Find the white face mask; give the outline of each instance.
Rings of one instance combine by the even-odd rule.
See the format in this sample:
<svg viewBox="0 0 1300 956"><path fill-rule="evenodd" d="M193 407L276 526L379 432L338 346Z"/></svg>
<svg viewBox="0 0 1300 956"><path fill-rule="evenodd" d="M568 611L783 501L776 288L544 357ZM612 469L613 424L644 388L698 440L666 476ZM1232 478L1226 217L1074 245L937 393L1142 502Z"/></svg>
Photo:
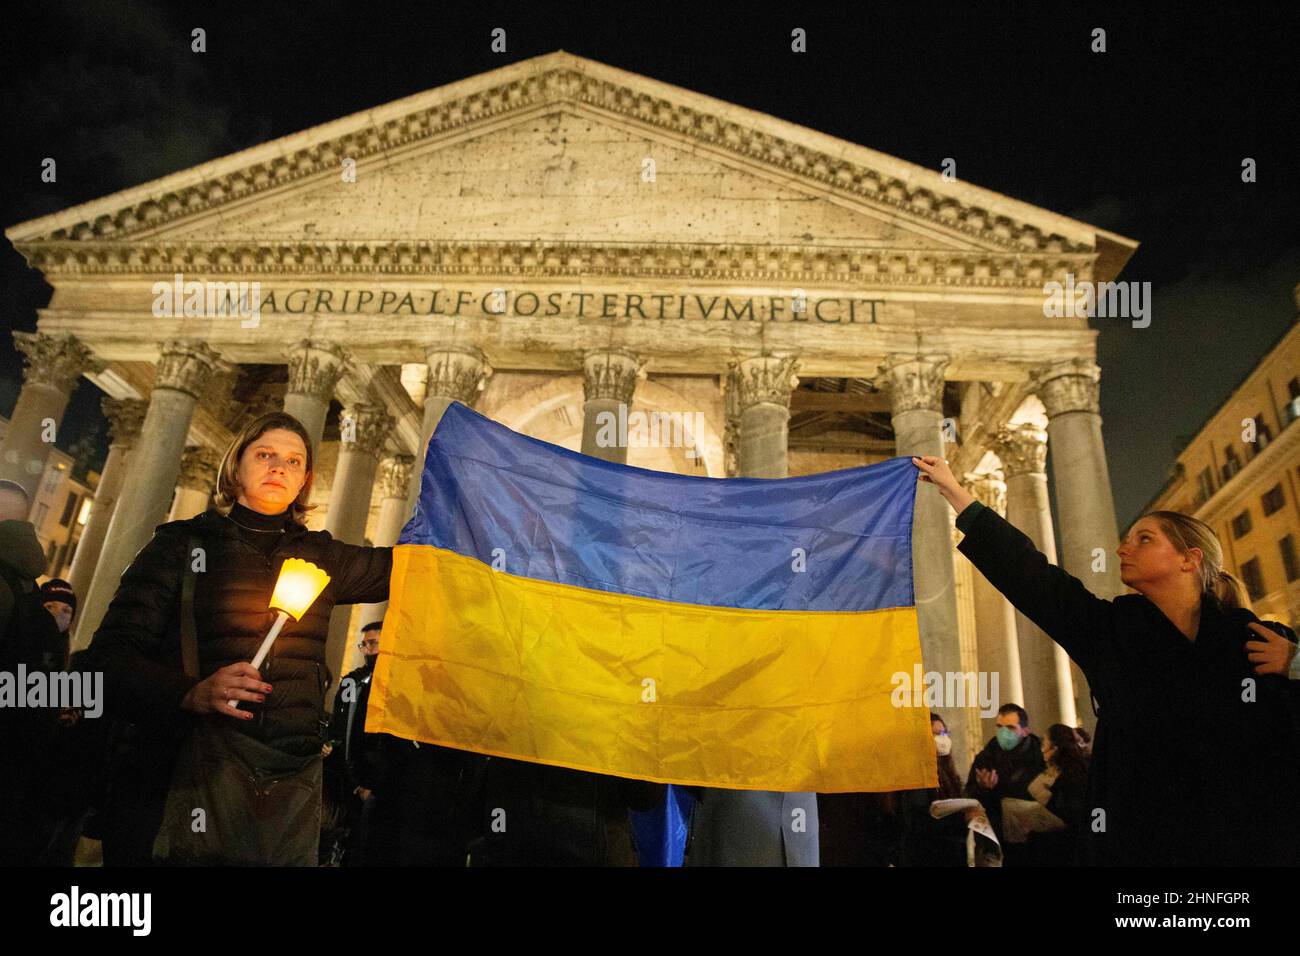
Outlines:
<svg viewBox="0 0 1300 956"><path fill-rule="evenodd" d="M950 736L946 734L934 735L937 752L940 757L950 755L952 746L952 741Z"/></svg>

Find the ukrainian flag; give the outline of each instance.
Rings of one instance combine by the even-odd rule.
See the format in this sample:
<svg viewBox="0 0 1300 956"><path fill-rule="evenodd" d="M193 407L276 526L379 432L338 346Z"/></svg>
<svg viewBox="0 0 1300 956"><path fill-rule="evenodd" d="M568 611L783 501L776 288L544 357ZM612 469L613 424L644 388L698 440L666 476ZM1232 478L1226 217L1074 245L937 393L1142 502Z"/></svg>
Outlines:
<svg viewBox="0 0 1300 956"><path fill-rule="evenodd" d="M444 414L429 444L418 504L395 549L384 641L369 701L366 731L511 758L665 783L776 791L878 791L936 786L936 766L927 710L891 705L892 675L911 674L921 659L912 577L911 534L917 470L906 456L859 468L781 480L688 477L613 464L518 434L454 402Z"/></svg>

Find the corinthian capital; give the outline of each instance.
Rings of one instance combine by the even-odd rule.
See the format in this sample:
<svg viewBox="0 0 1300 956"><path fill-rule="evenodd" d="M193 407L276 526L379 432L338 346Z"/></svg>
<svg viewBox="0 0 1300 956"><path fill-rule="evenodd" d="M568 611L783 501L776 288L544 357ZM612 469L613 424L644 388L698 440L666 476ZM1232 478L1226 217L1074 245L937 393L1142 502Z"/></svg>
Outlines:
<svg viewBox="0 0 1300 956"><path fill-rule="evenodd" d="M435 396L452 399L473 408L479 394L485 387L487 378L493 371L482 352L476 348L467 347L462 349L430 349L426 355L428 370L426 384L426 399Z"/></svg>
<svg viewBox="0 0 1300 956"><path fill-rule="evenodd" d="M110 444L128 448L133 446L139 435L148 406L148 402L140 399L114 399L106 397L101 400L101 408L109 423Z"/></svg>
<svg viewBox="0 0 1300 956"><path fill-rule="evenodd" d="M215 351L204 342L169 341L161 345L161 353L156 368L154 388L165 388L179 391L196 398L200 397L208 386L214 373L224 370L224 365Z"/></svg>
<svg viewBox="0 0 1300 956"><path fill-rule="evenodd" d="M394 420L382 405L358 403L344 408L340 417L341 450L345 453L352 452L363 452L378 459L385 441L394 426Z"/></svg>
<svg viewBox="0 0 1300 956"><path fill-rule="evenodd" d="M1046 431L1031 423L1023 423L1015 426L1008 426L1001 429L992 437L991 444L1002 463L1007 480L1025 474L1046 475L1047 436Z"/></svg>
<svg viewBox="0 0 1300 956"><path fill-rule="evenodd" d="M946 355L918 355L905 354L890 354L880 370L885 376L885 382L891 396L892 414L896 415L907 411L922 410L942 413L942 400L946 368L950 357Z"/></svg>
<svg viewBox="0 0 1300 956"><path fill-rule="evenodd" d="M1099 413L1099 387L1100 367L1088 358L1077 357L1032 370L1030 376L1032 386L1045 407L1049 420L1067 412L1080 411Z"/></svg>
<svg viewBox="0 0 1300 956"><path fill-rule="evenodd" d="M795 356L755 356L728 363L728 415L734 410L737 418L754 405L762 403L779 405L788 409L791 393L798 383L797 371L799 364Z"/></svg>
<svg viewBox="0 0 1300 956"><path fill-rule="evenodd" d="M632 403L637 381L644 364L634 353L623 349L589 350L583 356L584 386L584 401L601 400L610 400L628 405Z"/></svg>
<svg viewBox="0 0 1300 956"><path fill-rule="evenodd" d="M413 456L403 454L386 458L381 462L378 479L381 498L395 498L406 499L408 492L414 460Z"/></svg>
<svg viewBox="0 0 1300 956"><path fill-rule="evenodd" d="M177 483L180 487L207 492L211 492L215 484L220 460L218 453L209 446L186 446L181 458L179 479Z"/></svg>
<svg viewBox="0 0 1300 956"><path fill-rule="evenodd" d="M967 487L974 496L986 506L994 510L999 514L1005 516L1006 510L1006 486L1002 471L992 471L984 473L974 474L969 473L965 476L967 481Z"/></svg>
<svg viewBox="0 0 1300 956"><path fill-rule="evenodd" d="M288 384L286 390L287 394L300 394L328 404L333 397L334 391L347 366L348 352L340 345L329 343L314 343L303 339L288 354Z"/></svg>
<svg viewBox="0 0 1300 956"><path fill-rule="evenodd" d="M76 338L69 335L57 337L42 333L14 332L13 337L16 348L24 353L26 361L24 380L25 384L38 384L55 388L66 394L70 394L78 378L87 371L97 372L102 370L104 366L93 358L89 349Z"/></svg>

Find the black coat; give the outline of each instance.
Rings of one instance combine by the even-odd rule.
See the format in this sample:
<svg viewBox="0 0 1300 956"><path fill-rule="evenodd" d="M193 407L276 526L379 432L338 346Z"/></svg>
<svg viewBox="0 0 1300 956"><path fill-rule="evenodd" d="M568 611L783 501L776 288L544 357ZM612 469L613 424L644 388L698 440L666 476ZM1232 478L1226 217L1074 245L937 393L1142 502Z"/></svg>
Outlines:
<svg viewBox="0 0 1300 956"><path fill-rule="evenodd" d="M1114 865L1300 864L1300 828L1296 794L1300 791L1300 687L1280 675L1255 675L1244 644L1257 635L1247 625L1258 618L1246 609L1227 609L1210 593L1203 597L1199 633L1189 641L1156 605L1138 593L1103 601L1038 551L1031 540L994 511L976 504L961 515L958 526L966 535L958 548L1010 602L1063 648L1085 673L1099 706L1090 770L1081 848L1083 862ZM1256 687L1255 701L1243 700L1243 686ZM1291 629L1270 622L1269 626L1295 641Z"/></svg>
<svg viewBox="0 0 1300 956"><path fill-rule="evenodd" d="M185 728L189 723L180 703L196 681L183 673L179 639L181 576L193 561L186 544L194 534L205 552L205 570L197 575L194 600L201 678L235 662L251 661L277 614L267 608L281 564L288 557L304 558L327 571L331 581L300 621L288 620L260 671L273 689L263 704L245 701L240 706L254 713L254 720L231 719L237 728L284 752L303 756L320 751L325 721L324 698L331 679L326 663L326 647L331 611L336 604L369 603L387 600L392 549L354 546L335 541L327 531L311 531L290 520L277 546L267 556L244 540L237 525L213 509L193 519L162 524L127 569L90 647L91 666L104 672L106 708L132 721L157 728Z"/></svg>
<svg viewBox="0 0 1300 956"><path fill-rule="evenodd" d="M1081 829L1087 824L1088 791L1085 773L1070 776L1060 775L1050 786L1051 794L1045 806L1048 811L1066 824L1065 829L1045 832L1032 832L1028 835L1025 860L1029 865L1052 866L1069 866L1076 863Z"/></svg>
<svg viewBox="0 0 1300 956"><path fill-rule="evenodd" d="M49 768L47 760L58 737L58 708L0 707L0 865L32 865L48 833L39 823L40 814L48 809L47 794ZM31 523L12 520L0 522L0 668L16 680L18 665L24 665L28 672L62 670L59 658L67 640L59 632L53 616L46 611L34 579L44 572L45 557Z"/></svg>
<svg viewBox="0 0 1300 956"><path fill-rule="evenodd" d="M974 758L963 795L980 800L999 839L1003 838L1001 802L1003 798L1032 799L1028 789L1029 785L1045 768L1041 738L1030 732L1010 751L1003 750L996 737L990 740L979 754ZM986 790L979 785L976 772L981 769L998 771L998 783L994 788Z"/></svg>
<svg viewBox="0 0 1300 956"><path fill-rule="evenodd" d="M966 796L999 801L1005 797L1020 799L1032 799L1028 789L1031 782L1047 768L1042 753L1042 741L1036 734L1028 733L1010 752L1003 749L995 736L973 760L964 792ZM998 783L992 790L985 790L978 785L977 771L982 769L998 771Z"/></svg>
<svg viewBox="0 0 1300 956"><path fill-rule="evenodd" d="M366 767L370 762L368 751L375 747L374 741L379 735L365 733L364 729L370 689L372 685L373 669L363 665L346 675L334 700L334 707L327 734L334 746L329 759L346 777L352 788L365 785ZM353 692L347 693L348 681L352 682Z"/></svg>

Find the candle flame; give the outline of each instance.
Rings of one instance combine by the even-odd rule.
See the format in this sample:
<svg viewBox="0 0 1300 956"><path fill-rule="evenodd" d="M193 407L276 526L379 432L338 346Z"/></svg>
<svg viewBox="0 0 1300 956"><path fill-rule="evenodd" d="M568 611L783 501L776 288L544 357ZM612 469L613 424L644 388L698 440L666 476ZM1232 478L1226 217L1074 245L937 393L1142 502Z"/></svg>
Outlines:
<svg viewBox="0 0 1300 956"><path fill-rule="evenodd" d="M323 570L310 562L296 558L289 558L284 561L273 593L269 603L270 608L284 611L296 620L300 620L329 582L331 577Z"/></svg>

